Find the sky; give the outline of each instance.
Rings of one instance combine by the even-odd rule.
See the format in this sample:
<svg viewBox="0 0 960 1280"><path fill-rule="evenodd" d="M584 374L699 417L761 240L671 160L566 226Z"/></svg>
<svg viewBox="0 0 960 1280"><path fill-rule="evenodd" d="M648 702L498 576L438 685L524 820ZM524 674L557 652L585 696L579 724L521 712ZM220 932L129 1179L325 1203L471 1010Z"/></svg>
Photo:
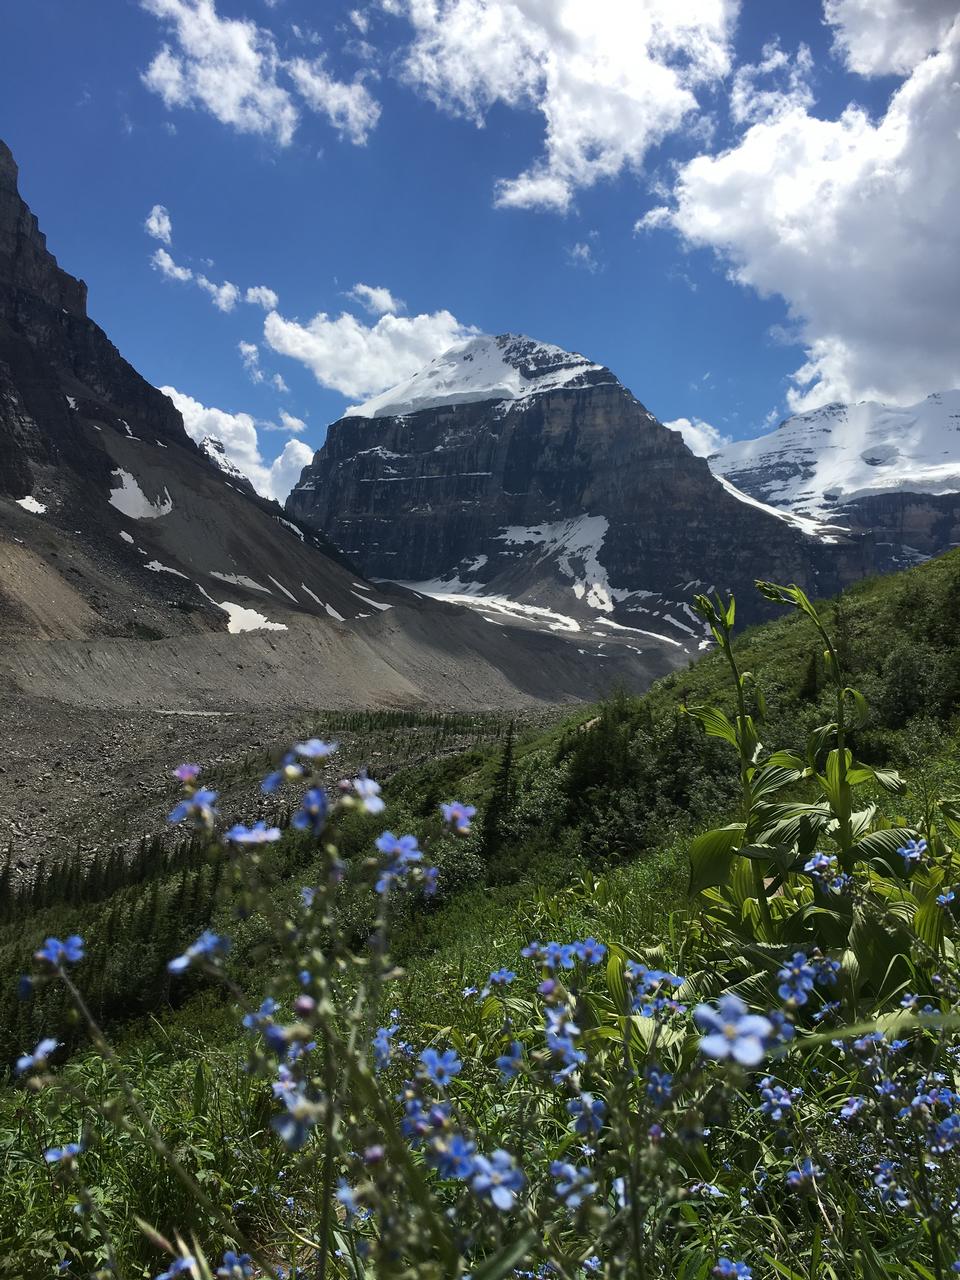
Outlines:
<svg viewBox="0 0 960 1280"><path fill-rule="evenodd" d="M0 61L0 133L20 163L21 187L62 266L89 283L89 312L134 366L175 400L192 435L214 434L261 491L282 500L334 419L473 333L521 332L605 363L656 416L681 430L697 453L771 429L786 416L841 399L910 403L960 384L960 29L956 0L36 0L5 6Z"/></svg>

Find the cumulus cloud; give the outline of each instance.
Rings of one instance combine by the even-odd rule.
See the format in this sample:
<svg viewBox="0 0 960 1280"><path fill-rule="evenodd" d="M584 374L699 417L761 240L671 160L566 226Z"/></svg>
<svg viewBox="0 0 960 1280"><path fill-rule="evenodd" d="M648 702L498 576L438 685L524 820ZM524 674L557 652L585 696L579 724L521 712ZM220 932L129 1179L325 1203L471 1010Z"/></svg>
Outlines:
<svg viewBox="0 0 960 1280"><path fill-rule="evenodd" d="M283 502L299 478L300 472L312 459L313 451L300 440L288 440L281 454L270 463L265 461L260 451L256 421L252 416L243 412L232 414L218 408L210 407L170 386L163 386L161 390L182 414L187 434L200 445L209 436L222 442L227 459L237 467L263 496Z"/></svg>
<svg viewBox="0 0 960 1280"><path fill-rule="evenodd" d="M289 393L289 388L282 376L278 373L275 373L269 380L276 390L282 393Z"/></svg>
<svg viewBox="0 0 960 1280"><path fill-rule="evenodd" d="M273 312L264 319L264 339L274 351L297 360L308 368L320 384L350 397L369 396L409 377L432 359L455 343L478 332L475 328L461 324L448 310L408 317L384 315L370 327L346 312L333 319L325 313L318 314L306 325Z"/></svg>
<svg viewBox="0 0 960 1280"><path fill-rule="evenodd" d="M148 235L163 242L169 246L172 242L172 224L167 208L157 203L151 210L144 224L144 228Z"/></svg>
<svg viewBox="0 0 960 1280"><path fill-rule="evenodd" d="M718 155L701 155L680 168L671 204L651 211L637 228L672 226L690 245L711 247L728 264L733 279L765 296L780 295L787 301L792 326L807 349L807 360L796 372L787 403L798 412L832 400L878 399L912 403L932 391L960 385L960 233L960 165L952 162L960 129L960 20L955 20L937 53L922 59L892 96L885 114L876 120L857 106L849 106L837 120L821 119L798 101L749 126L735 145ZM893 28L906 46L921 50L931 37L928 18L937 5L926 5L914 28L904 27L903 14L910 6L899 5ZM846 27L851 40L873 32L871 49L881 47L875 26ZM881 66L886 55L874 54L871 66ZM877 10L893 12L895 5L881 4Z"/></svg>
<svg viewBox="0 0 960 1280"><path fill-rule="evenodd" d="M496 104L539 109L546 123L545 152L518 176L500 181L496 201L503 206L567 210L577 189L640 167L648 150L698 113L697 89L722 79L730 70L730 43L740 0L575 0L382 0L383 9L408 18L415 36L403 59L404 79L441 108L482 124L488 110Z"/></svg>
<svg viewBox="0 0 960 1280"><path fill-rule="evenodd" d="M309 109L325 116L340 135L359 145L364 143L380 117L380 106L359 77L348 83L330 74L324 58L283 60L272 32L248 19L232 19L219 16L214 0L140 0L141 6L162 21L171 33L172 41L163 45L141 77L146 87L160 96L167 107L199 107L239 132L267 136L282 146L291 144L301 117L296 94Z"/></svg>
<svg viewBox="0 0 960 1280"><path fill-rule="evenodd" d="M279 303L279 298L275 291L263 285L247 288L245 294L245 301L250 304L258 305L268 311L276 309Z"/></svg>
<svg viewBox="0 0 960 1280"><path fill-rule="evenodd" d="M235 307L241 295L238 286L228 281L218 285L211 281L204 275L199 274L195 278L198 286L211 297L214 305L217 309L225 313L231 312Z"/></svg>
<svg viewBox="0 0 960 1280"><path fill-rule="evenodd" d="M177 264L167 250L159 248L155 252L150 260L155 269L159 270L165 278L182 282L188 282L193 280L194 276L191 269Z"/></svg>
<svg viewBox="0 0 960 1280"><path fill-rule="evenodd" d="M263 383L265 375L259 365L259 349L256 344L241 340L238 347L243 365L251 379L256 384Z"/></svg>
<svg viewBox="0 0 960 1280"><path fill-rule="evenodd" d="M808 46L801 44L795 57L791 58L775 41L763 48L760 63L740 66L734 76L730 94L730 114L735 124L750 124L782 115L795 108L810 108L815 101L809 81L813 68L813 60Z"/></svg>
<svg viewBox="0 0 960 1280"><path fill-rule="evenodd" d="M723 434L717 428L702 420L683 417L664 423L668 429L679 431L691 452L700 457L707 457L723 448L731 442L731 437Z"/></svg>
<svg viewBox="0 0 960 1280"><path fill-rule="evenodd" d="M405 305L401 300L394 297L389 289L381 286L370 286L359 282L346 295L357 301L369 312L374 315L395 314L405 309Z"/></svg>
<svg viewBox="0 0 960 1280"><path fill-rule="evenodd" d="M356 145L364 145L379 119L382 110L359 77L349 84L329 75L323 56L310 61L296 58L286 66L304 101L312 110L325 116L340 135Z"/></svg>
<svg viewBox="0 0 960 1280"><path fill-rule="evenodd" d="M907 74L942 43L957 16L957 0L824 0L824 13L827 23L834 27L835 48L850 69L862 75Z"/></svg>
<svg viewBox="0 0 960 1280"><path fill-rule="evenodd" d="M305 421L281 409L278 415L280 421L276 423L270 422L261 424L265 430L283 432L295 435L305 430L307 425Z"/></svg>

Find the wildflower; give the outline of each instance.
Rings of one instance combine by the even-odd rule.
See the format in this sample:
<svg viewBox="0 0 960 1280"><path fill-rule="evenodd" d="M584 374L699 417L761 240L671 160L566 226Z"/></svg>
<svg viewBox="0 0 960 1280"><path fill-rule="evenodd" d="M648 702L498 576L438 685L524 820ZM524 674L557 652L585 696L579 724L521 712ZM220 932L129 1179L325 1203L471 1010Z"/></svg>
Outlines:
<svg viewBox="0 0 960 1280"><path fill-rule="evenodd" d="M82 1150L82 1145L78 1143L70 1143L62 1147L53 1147L47 1148L44 1152L44 1159L47 1164L63 1163L76 1157Z"/></svg>
<svg viewBox="0 0 960 1280"><path fill-rule="evenodd" d="M792 1111L794 1098L799 1094L801 1090L791 1091L782 1086L774 1083L772 1077L767 1076L760 1081L759 1086L761 1097L760 1111L778 1123L783 1119L787 1113Z"/></svg>
<svg viewBox="0 0 960 1280"><path fill-rule="evenodd" d="M883 1160L873 1167L875 1174L873 1181L879 1192L881 1201L891 1207L904 1209L910 1206L911 1198L907 1191L899 1185L894 1173L897 1166L893 1161Z"/></svg>
<svg viewBox="0 0 960 1280"><path fill-rule="evenodd" d="M286 781L291 781L301 778L305 770L292 753L287 753L282 760L280 768L268 774L261 783L261 791L268 795L274 792Z"/></svg>
<svg viewBox="0 0 960 1280"><path fill-rule="evenodd" d="M804 866L803 870L809 874L815 879L822 881L835 873L838 867L838 859L834 856L817 851Z"/></svg>
<svg viewBox="0 0 960 1280"><path fill-rule="evenodd" d="M815 980L815 972L808 961L808 957L802 952L798 951L786 965L777 972L780 983L778 993L781 999L791 1004L802 1005L807 1002L808 994L813 988Z"/></svg>
<svg viewBox="0 0 960 1280"><path fill-rule="evenodd" d="M310 759L320 759L329 757L337 751L339 746L338 742L325 742L317 738L311 738L304 742L295 744L294 749L297 755Z"/></svg>
<svg viewBox="0 0 960 1280"><path fill-rule="evenodd" d="M185 784L194 782L201 772L201 766L197 764L183 763L173 770L173 776Z"/></svg>
<svg viewBox="0 0 960 1280"><path fill-rule="evenodd" d="M271 1119L271 1126L289 1150L300 1150L305 1144L315 1120L316 1109L304 1095L302 1081L285 1098L286 1112Z"/></svg>
<svg viewBox="0 0 960 1280"><path fill-rule="evenodd" d="M573 944L576 955L583 962L590 965L599 965L607 954L607 947L591 936L584 940Z"/></svg>
<svg viewBox="0 0 960 1280"><path fill-rule="evenodd" d="M671 1099L673 1075L650 1068L647 1072L647 1083L646 1090L648 1098L656 1106L663 1106Z"/></svg>
<svg viewBox="0 0 960 1280"><path fill-rule="evenodd" d="M309 830L318 836L322 831L325 825L329 807L327 795L323 789L314 787L309 789L304 795L299 810L291 817L291 825L298 830Z"/></svg>
<svg viewBox="0 0 960 1280"><path fill-rule="evenodd" d="M472 820L476 814L476 807L469 805L465 805L459 802L441 803L440 807L444 822L453 827L457 834L469 834Z"/></svg>
<svg viewBox="0 0 960 1280"><path fill-rule="evenodd" d="M489 984L495 986L506 986L512 983L516 978L516 973L505 968L501 968L491 973L488 979Z"/></svg>
<svg viewBox="0 0 960 1280"><path fill-rule="evenodd" d="M348 1217L354 1217L358 1210L358 1205L356 1193L344 1179L339 1179L338 1188L336 1194L338 1200L343 1206Z"/></svg>
<svg viewBox="0 0 960 1280"><path fill-rule="evenodd" d="M576 1209L597 1190L597 1182L593 1181L591 1172L587 1167L579 1168L567 1162L555 1160L550 1165L551 1176L555 1179L555 1191L558 1197L570 1209Z"/></svg>
<svg viewBox="0 0 960 1280"><path fill-rule="evenodd" d="M238 1254L232 1250L224 1252L222 1264L216 1271L217 1280L247 1280L255 1275L251 1256L246 1253Z"/></svg>
<svg viewBox="0 0 960 1280"><path fill-rule="evenodd" d="M799 1168L789 1171L786 1176L786 1184L791 1191L806 1191L812 1188L817 1178L822 1176L822 1171L808 1156L802 1162Z"/></svg>
<svg viewBox="0 0 960 1280"><path fill-rule="evenodd" d="M501 1149L493 1151L491 1158L477 1156L474 1163L474 1171L471 1185L474 1192L479 1196L489 1198L495 1207L502 1211L512 1209L517 1193L523 1188L524 1178L512 1155Z"/></svg>
<svg viewBox="0 0 960 1280"><path fill-rule="evenodd" d="M15 1074L19 1075L33 1068L44 1066L48 1057L59 1047L59 1042L51 1038L43 1038L32 1053L23 1055L17 1059L15 1066Z"/></svg>
<svg viewBox="0 0 960 1280"><path fill-rule="evenodd" d="M417 838L411 834L399 837L386 830L375 842L378 849L388 860L375 885L375 891L382 895L386 893L396 884L400 884L410 869L422 860L423 856L417 845Z"/></svg>
<svg viewBox="0 0 960 1280"><path fill-rule="evenodd" d="M190 1270L195 1266L195 1259L191 1256L186 1256L174 1260L168 1269L156 1277L155 1280L175 1280L176 1277Z"/></svg>
<svg viewBox="0 0 960 1280"><path fill-rule="evenodd" d="M438 1134L431 1139L427 1151L427 1160L431 1167L436 1168L441 1177L465 1181L471 1177L475 1168L476 1145L458 1131L448 1135Z"/></svg>
<svg viewBox="0 0 960 1280"><path fill-rule="evenodd" d="M428 1048L421 1053L420 1058L421 1067L419 1074L442 1088L462 1070L462 1063L454 1050L448 1050L441 1054L436 1049Z"/></svg>
<svg viewBox="0 0 960 1280"><path fill-rule="evenodd" d="M76 963L84 959L84 941L79 935L71 935L63 941L54 937L48 937L41 948L33 954L36 960L47 963L55 967L65 964L71 964Z"/></svg>
<svg viewBox="0 0 960 1280"><path fill-rule="evenodd" d="M819 1010L813 1014L813 1022L819 1023L834 1015L840 1010L841 1006L840 1001L827 1001Z"/></svg>
<svg viewBox="0 0 960 1280"><path fill-rule="evenodd" d="M553 971L559 968L567 970L573 970L577 955L574 945L549 942L544 950L542 960L546 967Z"/></svg>
<svg viewBox="0 0 960 1280"><path fill-rule="evenodd" d="M734 1261L721 1256L712 1270L712 1274L720 1280L752 1280L752 1269L742 1261Z"/></svg>
<svg viewBox="0 0 960 1280"><path fill-rule="evenodd" d="M365 811L372 814L381 813L385 808L385 803L380 796L381 789L378 783L368 778L364 773L354 779L352 785L355 793Z"/></svg>
<svg viewBox="0 0 960 1280"><path fill-rule="evenodd" d="M709 1057L719 1060L730 1058L745 1066L756 1066L768 1052L764 1041L773 1033L773 1025L767 1017L749 1014L746 1004L736 995L731 993L720 997L716 1007L700 1003L694 1011L694 1020L708 1032L700 1041L700 1051Z"/></svg>
<svg viewBox="0 0 960 1280"><path fill-rule="evenodd" d="M577 1133L583 1135L598 1133L606 1114L606 1105L603 1099L596 1098L590 1092L583 1092L578 1097L571 1100L567 1103L567 1111L574 1119L574 1128Z"/></svg>
<svg viewBox="0 0 960 1280"><path fill-rule="evenodd" d="M257 1011L245 1014L242 1019L242 1025L249 1030L254 1030L263 1027L272 1017L278 1006L276 1001L271 997L266 997L262 1002Z"/></svg>
<svg viewBox="0 0 960 1280"><path fill-rule="evenodd" d="M955 898L955 893L952 888L944 893L937 896L936 901L939 906L943 908L949 908L950 904L954 902Z"/></svg>
<svg viewBox="0 0 960 1280"><path fill-rule="evenodd" d="M198 826L208 830L212 829L216 815L216 810L213 806L219 793L208 789L200 788L178 803L168 815L168 823L178 824L189 818Z"/></svg>
<svg viewBox="0 0 960 1280"><path fill-rule="evenodd" d="M503 1080L508 1081L514 1079L519 1073L522 1061L523 1050L520 1041L513 1041L506 1052L496 1059L496 1064Z"/></svg>
<svg viewBox="0 0 960 1280"><path fill-rule="evenodd" d="M304 908L308 910L312 908L316 895L316 888L305 886L300 889L301 902Z"/></svg>
<svg viewBox="0 0 960 1280"><path fill-rule="evenodd" d="M905 872L909 872L918 867L927 848L927 843L924 838L918 841L909 840L906 845L897 849L897 853L903 860Z"/></svg>
<svg viewBox="0 0 960 1280"><path fill-rule="evenodd" d="M213 962L228 951L230 944L229 939L218 935L209 930L205 930L196 941L188 947L185 953L169 962L167 966L168 971L172 973L183 973L195 960L205 957Z"/></svg>
<svg viewBox="0 0 960 1280"><path fill-rule="evenodd" d="M378 1028L373 1038L372 1043L374 1055L375 1066L378 1071L386 1067L391 1061L393 1047L391 1043L391 1039L399 1028L399 1024L393 1022L391 1025Z"/></svg>
<svg viewBox="0 0 960 1280"><path fill-rule="evenodd" d="M523 958L530 958L538 962L543 960L545 953L544 945L538 941L532 941L522 948L520 953Z"/></svg>
<svg viewBox="0 0 960 1280"><path fill-rule="evenodd" d="M814 955L811 959L811 963L814 973L814 979L817 984L823 986L831 986L836 985L841 970L841 966L839 961L820 955Z"/></svg>
<svg viewBox="0 0 960 1280"><path fill-rule="evenodd" d="M248 828L238 822L226 832L224 837L225 841L240 844L258 844L271 843L280 839L281 835L280 829L276 827L267 827L265 821L258 821L252 827Z"/></svg>
<svg viewBox="0 0 960 1280"><path fill-rule="evenodd" d="M573 1023L569 1011L565 1008L559 1009L548 1007L546 1011L546 1042L548 1050L560 1059L565 1069L559 1075L564 1076L570 1073L579 1065L586 1061L586 1054L575 1046L575 1039L579 1034L579 1028Z"/></svg>

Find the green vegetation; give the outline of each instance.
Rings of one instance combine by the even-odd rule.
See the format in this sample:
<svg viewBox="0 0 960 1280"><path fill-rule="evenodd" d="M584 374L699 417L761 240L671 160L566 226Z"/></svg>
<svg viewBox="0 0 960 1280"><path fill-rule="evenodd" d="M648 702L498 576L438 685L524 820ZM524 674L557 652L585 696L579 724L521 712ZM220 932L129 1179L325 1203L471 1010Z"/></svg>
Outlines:
<svg viewBox="0 0 960 1280"><path fill-rule="evenodd" d="M572 1278L595 1252L605 1275L706 1277L722 1255L750 1259L756 1276L944 1277L956 1252L950 1209L960 1178L951 1138L929 1136L952 1113L952 1096L897 1128L896 1115L939 1069L953 1091L956 1056L950 1021L957 1006L952 898L960 809L945 799L960 792L956 713L960 682L960 552L905 574L861 585L821 609L822 637L802 595L769 589L794 612L728 642L727 608L700 602L720 641L717 651L638 698L621 695L545 730L464 721L437 731L477 732L476 746L401 768L386 785L387 821L353 807L338 815L335 843L348 871L334 908L308 926L347 997L366 990L361 1024L368 1032L396 1006L404 1040L454 1047L466 1066L458 1106L488 1147L524 1150L530 1195L512 1233L525 1247L510 1255L489 1204L482 1212L444 1183L434 1195L471 1226L470 1266L486 1257L489 1279L545 1264ZM25 1003L11 993L44 935L83 934L88 954L78 974L96 1019L117 1026L118 1060L182 1168L236 1227L232 1235L199 1204L136 1123L107 1127L99 1115L122 1110L116 1067L86 1047L61 1072L71 1100L13 1089L0 1096L0 1144L10 1171L0 1192L0 1277L47 1276L64 1255L90 1266L108 1234L126 1276L154 1275L163 1259L135 1222L137 1214L168 1234L194 1231L209 1251L252 1240L270 1266L315 1266L319 1221L352 1250L365 1233L338 1209L331 1226L328 1165L289 1156L272 1132L268 1068L237 1022L234 1001L291 996L298 940L281 921L299 919L299 886L329 881L331 853L310 834L291 830L240 873L235 857L202 839L145 847L134 866L73 867L60 885L46 871L0 915L0 1018L7 1060L51 1034L79 1046L85 1033L62 984L46 983ZM543 1011L533 964L505 991L463 998L500 966L520 970L519 951L532 939L591 937L609 944L605 968L565 979L587 1057L576 1087L606 1098L612 1115L593 1167L600 1189L582 1212L551 1215L544 1170L554 1158L580 1163L536 1038ZM766 1065L791 1097L783 1124L757 1119L757 1081L742 1063L705 1071L689 1019L672 1010L644 1018L633 964L684 975L683 1003L736 991L755 1009L777 1005L778 973L798 947L816 968L835 958L836 991L785 1004L798 1044ZM435 900L395 899L389 916L392 957L407 971L384 990L366 945L382 926L371 886L373 840L384 827L414 834L439 875ZM403 1265L366 1267L357 1256L326 1275L457 1275L424 1206L409 1211L422 1243L403 1236ZM173 980L165 964L208 926L232 936L226 1001L198 977ZM326 1127L320 1147L376 1213L401 1186L358 1166L348 1152L358 1136L347 1119L338 1138ZM41 1170L45 1145L84 1138L84 1189ZM493 1063L514 1034L532 1057L506 1107ZM896 1064L888 1047L843 1052L831 1044L850 1023L904 1041ZM470 837L457 837L442 824L437 805L454 796L480 810ZM339 1061L347 1116L369 1085L348 1054ZM833 890L804 869L818 849L852 885ZM836 1128L837 1106L862 1094L868 1120ZM672 1096L655 1105L643 1082L652 1069L672 1077ZM902 866L898 849L920 834L928 841L922 864ZM327 1045L353 1023L345 1021L310 1025ZM410 1176L409 1156L390 1147L395 1177ZM633 1214L618 1209L616 1178L625 1178ZM400 1090L410 1065L387 1081L386 1098ZM889 1085L890 1106L873 1103L874 1088ZM369 726L400 733L421 721ZM801 1189L783 1182L796 1165Z"/></svg>

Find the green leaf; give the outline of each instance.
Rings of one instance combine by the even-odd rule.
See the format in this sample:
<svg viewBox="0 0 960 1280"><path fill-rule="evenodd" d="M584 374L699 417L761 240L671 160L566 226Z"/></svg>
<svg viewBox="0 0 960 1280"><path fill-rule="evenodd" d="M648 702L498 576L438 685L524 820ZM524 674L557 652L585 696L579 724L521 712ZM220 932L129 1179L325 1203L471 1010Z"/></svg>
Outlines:
<svg viewBox="0 0 960 1280"><path fill-rule="evenodd" d="M727 880L733 853L742 840L745 832L745 823L736 823L709 831L694 839L690 846L690 879L689 892L692 896L708 886L722 884Z"/></svg>
<svg viewBox="0 0 960 1280"><path fill-rule="evenodd" d="M960 839L960 798L942 798L938 803L945 822L950 832L956 839Z"/></svg>
<svg viewBox="0 0 960 1280"><path fill-rule="evenodd" d="M737 735L732 723L723 711L713 706L683 707L685 712L699 722L707 735L723 739L736 748L738 747Z"/></svg>
<svg viewBox="0 0 960 1280"><path fill-rule="evenodd" d="M930 897L918 909L914 918L914 928L918 938L930 948L935 954L939 953L944 931L945 919L945 911L937 904L935 894L931 893Z"/></svg>
<svg viewBox="0 0 960 1280"><path fill-rule="evenodd" d="M608 988L614 1000L618 1013L622 1014L626 1013L629 1004L626 983L624 974L625 964L625 958L620 951L611 948L608 959L606 972Z"/></svg>
<svg viewBox="0 0 960 1280"><path fill-rule="evenodd" d="M875 780L884 790L896 795L902 795L906 790L906 783L895 769L878 769L874 768L872 772Z"/></svg>
<svg viewBox="0 0 960 1280"><path fill-rule="evenodd" d="M870 717L869 706L862 694L857 690L851 687L847 687L842 691L845 698L849 697L853 703L853 712L850 718L849 727L855 729L863 727L868 721Z"/></svg>
<svg viewBox="0 0 960 1280"><path fill-rule="evenodd" d="M793 768L782 765L774 765L769 762L755 773L751 781L751 796L754 801L761 799L778 791L800 780L802 776L802 769Z"/></svg>
<svg viewBox="0 0 960 1280"><path fill-rule="evenodd" d="M906 845L909 840L916 838L916 832L911 829L897 827L871 832L857 840L853 846L853 853L859 859L882 858L889 863L891 859L896 857L897 850Z"/></svg>

